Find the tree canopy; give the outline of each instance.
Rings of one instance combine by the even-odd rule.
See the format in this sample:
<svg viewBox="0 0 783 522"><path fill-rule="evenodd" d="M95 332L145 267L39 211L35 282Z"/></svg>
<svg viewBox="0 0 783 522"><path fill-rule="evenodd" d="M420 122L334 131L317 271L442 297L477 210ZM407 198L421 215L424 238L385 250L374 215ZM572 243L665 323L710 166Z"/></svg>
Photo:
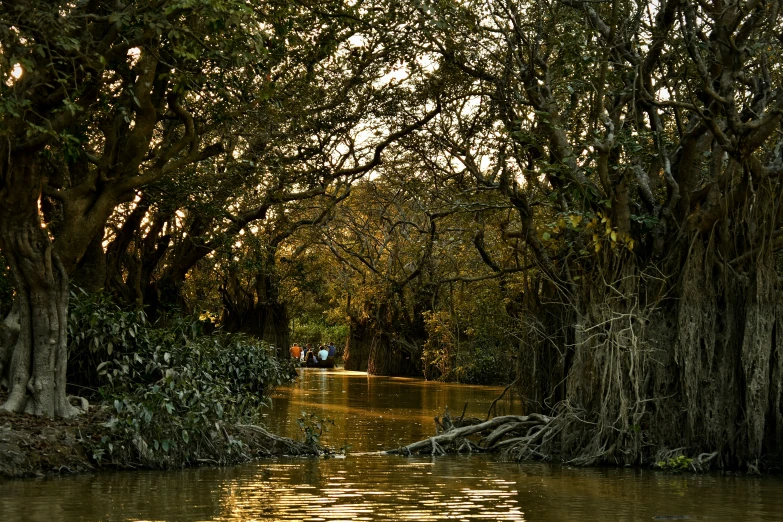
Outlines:
<svg viewBox="0 0 783 522"><path fill-rule="evenodd" d="M245 2L222 0L104 3L4 2L0 8L0 118L0 247L13 297L0 337L0 364L10 390L4 409L66 416L64 322L70 281L90 291L105 291L127 306L143 307L154 320L176 313L197 313L225 329L257 335L279 347L289 345L292 320L346 329L346 368L473 382L516 382L530 409L562 418L562 432L546 453L576 462L641 463L670 447L720 453L725 464L753 469L783 454L783 328L782 272L783 26L780 1L568 0Z"/></svg>

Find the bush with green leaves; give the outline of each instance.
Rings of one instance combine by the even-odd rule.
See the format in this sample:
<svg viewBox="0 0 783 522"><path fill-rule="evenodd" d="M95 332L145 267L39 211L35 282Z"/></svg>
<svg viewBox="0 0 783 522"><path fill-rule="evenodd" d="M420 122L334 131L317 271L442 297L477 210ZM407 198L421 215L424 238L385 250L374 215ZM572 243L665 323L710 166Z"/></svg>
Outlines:
<svg viewBox="0 0 783 522"><path fill-rule="evenodd" d="M162 324L151 325L142 311L125 311L106 296L85 294L78 291L72 295L69 320L69 337L71 381L77 384L77 392L86 388L111 410L106 434L92 450L97 460L107 459L119 462L139 461L146 466L159 467L180 466L198 460L229 462L243 450L243 443L230 434L233 423L258 423L260 408L266 404L273 388L289 380L294 371L290 361L277 359L269 344L244 335L216 333L205 336L202 322L195 317L171 316Z"/></svg>
<svg viewBox="0 0 783 522"><path fill-rule="evenodd" d="M332 342L339 348L345 345L348 335L348 326L343 324L328 324L322 321L311 321L297 322L292 326L291 333L292 340L301 344L310 343L316 345Z"/></svg>
<svg viewBox="0 0 783 522"><path fill-rule="evenodd" d="M316 450L322 448L322 439L328 431L330 426L334 427L334 420L327 418L322 418L314 413L308 413L303 411L297 421L297 425L302 433L305 444Z"/></svg>
<svg viewBox="0 0 783 522"><path fill-rule="evenodd" d="M655 466L660 469L674 471L686 471L690 470L693 462L693 459L684 456L684 455L681 455L657 462Z"/></svg>
<svg viewBox="0 0 783 522"><path fill-rule="evenodd" d="M292 373L288 362L277 359L268 344L240 335L216 335L199 337L187 342L177 342L182 334L170 329L151 329L145 332L146 340L139 351L125 354L101 364L99 371L109 381L100 389L104 399L113 409L108 425L113 435L103 442L103 448L113 452L118 449L137 453L144 464L155 466L178 466L206 458L217 461L231 460L231 454L242 450L242 443L228 435L225 426L237 423L258 423L260 408L267 403L269 394L274 387L287 381Z"/></svg>
<svg viewBox="0 0 783 522"><path fill-rule="evenodd" d="M454 376L457 382L468 384L498 385L507 383L513 380L514 367L513 359L509 353L491 344L485 339L480 339L468 344L466 351L457 357L456 366L454 370Z"/></svg>
<svg viewBox="0 0 783 522"><path fill-rule="evenodd" d="M146 332L149 327L143 310L125 310L115 303L108 295L99 293L89 294L79 289L71 291L68 319L68 342L69 354L67 382L73 393L78 395L95 396L100 380L96 369L102 363L110 361L120 353L133 353L145 342Z"/></svg>

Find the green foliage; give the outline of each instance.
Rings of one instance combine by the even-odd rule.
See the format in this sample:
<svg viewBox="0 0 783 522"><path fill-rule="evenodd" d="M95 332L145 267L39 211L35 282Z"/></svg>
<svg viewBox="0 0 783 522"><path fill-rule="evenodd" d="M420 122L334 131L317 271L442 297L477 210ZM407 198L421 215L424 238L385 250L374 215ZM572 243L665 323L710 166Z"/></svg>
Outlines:
<svg viewBox="0 0 783 522"><path fill-rule="evenodd" d="M457 359L457 363L454 373L457 382L468 384L479 384L492 385L506 383L514 379L510 376L514 369L507 345L493 345L487 339L474 342L470 345L471 350Z"/></svg>
<svg viewBox="0 0 783 522"><path fill-rule="evenodd" d="M145 341L138 346L138 351L126 354L101 364L99 371L109 381L100 390L105 403L110 404L113 410L108 426L112 435L102 443L110 452L118 447L129 450L131 443L143 460L150 465L179 466L197 459L202 448L228 443L223 450L228 454L241 450L242 444L226 434L222 425L239 422L258 423L260 407L267 404L267 396L273 388L287 381L292 373L288 363L276 359L268 344L240 335L217 335L200 337L184 342L182 333L178 328L148 329Z"/></svg>
<svg viewBox="0 0 783 522"><path fill-rule="evenodd" d="M321 344L330 342L334 343L337 348L344 346L348 335L348 326L343 324L328 324L324 322L312 321L296 322L291 329L291 336L292 340L301 343Z"/></svg>
<svg viewBox="0 0 783 522"><path fill-rule="evenodd" d="M670 458L665 460L659 461L656 463L656 467L664 470L677 471L686 471L690 469L692 465L693 459L685 457L683 454L679 456Z"/></svg>
<svg viewBox="0 0 783 522"><path fill-rule="evenodd" d="M219 449L227 458L242 451L242 443L226 433L224 426L239 422L258 423L260 408L268 402L267 397L274 387L288 381L292 373L291 362L278 360L268 344L243 335L202 335L202 322L192 317L170 317L164 326L148 324L143 311L124 311L106 296L75 293L72 298L69 325L69 345L72 351L70 368L75 380L83 371L82 382L101 384L96 393L111 411L107 434L93 450L95 458L140 459L148 466L180 466L199 458L203 451Z"/></svg>
<svg viewBox="0 0 783 522"><path fill-rule="evenodd" d="M423 314L428 337L423 350L423 360L428 368L427 378L432 378L469 384L502 384L510 381L515 367L513 350L502 332L489 323L486 314L473 314L463 319L463 330L457 333L453 317L446 311L433 312L428 311Z"/></svg>
<svg viewBox="0 0 783 522"><path fill-rule="evenodd" d="M69 351L68 380L69 386L77 387L76 394L85 395L85 390L96 391L99 384L96 368L120 354L114 352L127 353L135 352L140 345L145 342L149 327L144 312L140 310L131 311L122 309L107 296L103 294L88 294L81 290L73 290L69 303L68 328L68 345Z"/></svg>
<svg viewBox="0 0 783 522"><path fill-rule="evenodd" d="M334 421L328 418L324 419L313 413L307 413L303 411L297 421L299 428L303 435L304 443L310 447L317 448L321 447L321 439L328 431L330 425L334 427Z"/></svg>

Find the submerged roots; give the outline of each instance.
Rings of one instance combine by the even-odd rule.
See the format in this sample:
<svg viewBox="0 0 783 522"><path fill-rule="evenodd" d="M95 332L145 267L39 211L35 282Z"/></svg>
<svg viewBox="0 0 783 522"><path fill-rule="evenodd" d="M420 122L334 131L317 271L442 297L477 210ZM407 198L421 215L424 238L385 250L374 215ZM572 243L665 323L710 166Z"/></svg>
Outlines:
<svg viewBox="0 0 783 522"><path fill-rule="evenodd" d="M615 444L607 444L611 438L601 434L598 424L585 421L583 412L561 405L556 416L548 416L536 413L524 416L509 415L496 417L485 421L473 418L452 420L447 410L442 418L435 418L437 432L435 436L401 447L384 451L383 453L408 456L418 454L444 455L450 452L499 452L504 459L513 461L534 460L554 461L581 466L606 462L610 456L622 451ZM700 454L692 458L686 458L683 454L685 447L672 450L661 450L656 455L655 465L660 468L678 471L706 472L719 456L718 452ZM581 444L584 449L575 456L572 452L575 446ZM595 447L594 442L602 439L605 443Z"/></svg>
<svg viewBox="0 0 783 522"><path fill-rule="evenodd" d="M447 411L441 419L436 418L438 433L433 437L398 448L386 451L387 454L411 455L418 453L440 455L450 452L486 452L501 451L512 459L527 458L545 458L539 450L542 444L547 444L557 432L555 418L539 414L533 414L525 416L501 416L482 422L477 419L458 419L453 422ZM470 436L479 440L469 440Z"/></svg>

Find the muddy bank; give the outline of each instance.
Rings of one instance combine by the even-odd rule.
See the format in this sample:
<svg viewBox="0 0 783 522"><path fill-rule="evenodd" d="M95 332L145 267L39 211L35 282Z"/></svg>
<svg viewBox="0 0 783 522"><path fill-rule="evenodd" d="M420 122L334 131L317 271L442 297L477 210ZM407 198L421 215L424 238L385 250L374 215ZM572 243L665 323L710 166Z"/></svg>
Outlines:
<svg viewBox="0 0 783 522"><path fill-rule="evenodd" d="M40 477L49 475L77 473L107 469L156 469L168 467L164 461L150 465L133 445L128 445L125 451L118 451L113 455L103 454L98 460L96 457L102 438L111 435L106 423L110 416L107 409L93 408L87 413L72 419L53 419L24 414L12 414L0 411L0 478ZM260 426L236 425L224 427L223 436L233 441L234 452L227 453L218 443L209 448L193 448L194 457L187 465L202 465L233 464L256 459L288 455L316 455L319 451L302 443L270 433ZM236 451L237 441L241 441L240 449Z"/></svg>
<svg viewBox="0 0 783 522"><path fill-rule="evenodd" d="M83 472L96 469L96 464L91 457L93 440L98 441L104 434L101 423L106 421L94 411L78 418L66 420L50 419L24 414L12 414L0 411L0 477L10 478L36 476L42 476L50 474Z"/></svg>

